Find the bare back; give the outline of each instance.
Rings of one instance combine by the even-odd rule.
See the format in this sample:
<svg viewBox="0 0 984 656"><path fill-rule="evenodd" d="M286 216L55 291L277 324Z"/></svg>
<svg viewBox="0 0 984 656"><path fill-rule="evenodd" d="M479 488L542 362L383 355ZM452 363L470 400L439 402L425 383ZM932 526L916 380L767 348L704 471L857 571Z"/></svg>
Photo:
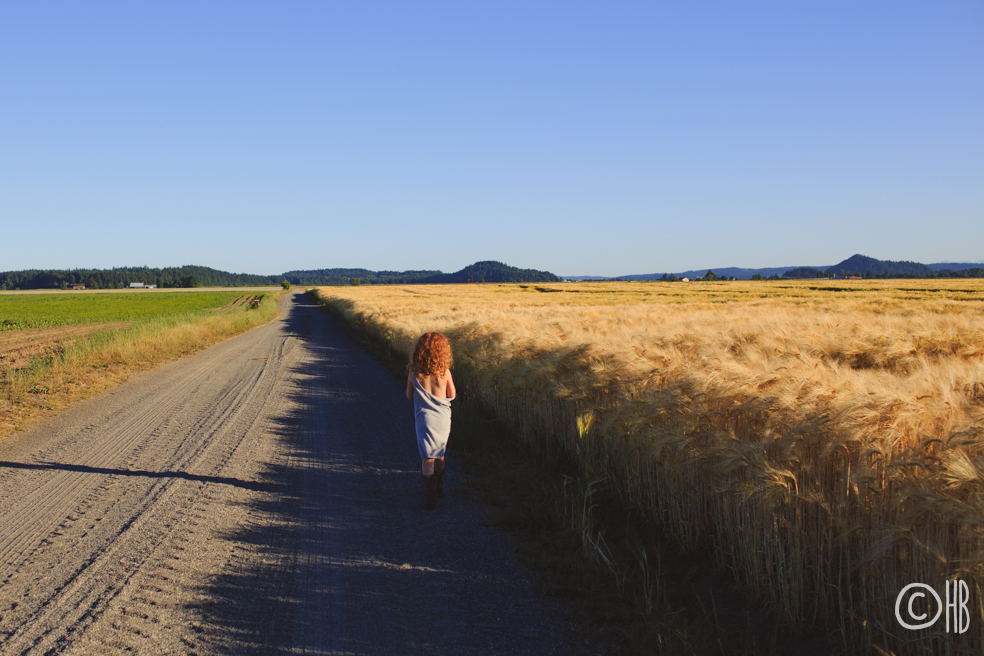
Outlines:
<svg viewBox="0 0 984 656"><path fill-rule="evenodd" d="M437 376L417 377L418 382L423 389L432 395L437 398L455 398L456 391L450 370L448 370L441 376ZM407 398L412 400L412 394L413 386L412 381L414 374L410 372L407 383Z"/></svg>

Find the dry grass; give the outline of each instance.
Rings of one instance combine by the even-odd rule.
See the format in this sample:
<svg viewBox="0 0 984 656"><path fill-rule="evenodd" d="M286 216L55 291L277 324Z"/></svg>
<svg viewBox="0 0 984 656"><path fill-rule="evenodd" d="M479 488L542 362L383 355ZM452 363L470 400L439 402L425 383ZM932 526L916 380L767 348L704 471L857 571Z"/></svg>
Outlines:
<svg viewBox="0 0 984 656"><path fill-rule="evenodd" d="M984 284L977 281L912 281L786 283L490 285L322 288L320 295L360 328L389 342L395 351L406 354L419 333L436 329L448 335L455 350L456 378L529 441L576 456L625 499L663 523L687 547L712 547L717 561L779 612L802 624L822 623L842 636L845 646L879 645L897 652L981 653L983 622L979 588L984 577ZM975 591L971 634L947 635L943 630L908 632L893 618L896 593L909 582L924 582L942 591L942 582L958 575Z"/></svg>
<svg viewBox="0 0 984 656"><path fill-rule="evenodd" d="M49 413L93 396L126 380L134 373L147 370L207 347L269 321L278 314L277 301L281 292L266 292L258 308L249 310L244 302L234 302L222 309L179 314L125 324L111 323L78 330L68 340L61 335L43 339L43 331L20 331L6 335L0 346L11 346L0 360L0 440ZM30 346L31 361L27 365L14 346L14 336ZM37 340L28 339L31 335L38 336Z"/></svg>

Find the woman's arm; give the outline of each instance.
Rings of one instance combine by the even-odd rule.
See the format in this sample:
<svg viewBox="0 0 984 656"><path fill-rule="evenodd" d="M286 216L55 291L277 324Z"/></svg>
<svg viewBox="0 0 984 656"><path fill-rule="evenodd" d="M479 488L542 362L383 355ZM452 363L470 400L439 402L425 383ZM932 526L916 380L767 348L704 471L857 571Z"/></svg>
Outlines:
<svg viewBox="0 0 984 656"><path fill-rule="evenodd" d="M456 397L456 390L450 370L448 370L446 376L447 374L446 393L446 398L452 399Z"/></svg>
<svg viewBox="0 0 984 656"><path fill-rule="evenodd" d="M409 371L408 376L406 392L406 396L409 401L413 401L413 386L412 381L413 373Z"/></svg>

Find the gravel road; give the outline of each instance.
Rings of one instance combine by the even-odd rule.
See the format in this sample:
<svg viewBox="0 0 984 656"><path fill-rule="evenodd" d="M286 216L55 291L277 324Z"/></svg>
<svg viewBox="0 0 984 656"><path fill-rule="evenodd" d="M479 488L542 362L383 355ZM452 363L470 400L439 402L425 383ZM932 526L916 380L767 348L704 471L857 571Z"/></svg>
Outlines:
<svg viewBox="0 0 984 656"><path fill-rule="evenodd" d="M149 373L0 443L0 654L278 654L574 654L587 652L553 600L539 596L535 576L514 559L511 538L480 524L488 514L471 496L452 493L462 480L458 463L449 461L444 508L425 512L410 405L398 380L350 341L336 321L301 293L283 296L281 317L272 323Z"/></svg>

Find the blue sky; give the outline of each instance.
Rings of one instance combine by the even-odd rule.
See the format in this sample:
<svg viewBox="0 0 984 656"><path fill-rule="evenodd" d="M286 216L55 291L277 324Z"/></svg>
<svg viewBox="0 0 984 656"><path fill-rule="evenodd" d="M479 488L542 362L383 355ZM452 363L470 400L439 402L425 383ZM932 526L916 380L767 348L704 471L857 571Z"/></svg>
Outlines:
<svg viewBox="0 0 984 656"><path fill-rule="evenodd" d="M455 269L486 258L567 275L613 275L730 266L830 265L858 252L883 259L978 261L984 255L984 2L932 2L557 3L531 2L3 3L0 15L0 269L200 265L238 272L275 274L292 268Z"/></svg>

